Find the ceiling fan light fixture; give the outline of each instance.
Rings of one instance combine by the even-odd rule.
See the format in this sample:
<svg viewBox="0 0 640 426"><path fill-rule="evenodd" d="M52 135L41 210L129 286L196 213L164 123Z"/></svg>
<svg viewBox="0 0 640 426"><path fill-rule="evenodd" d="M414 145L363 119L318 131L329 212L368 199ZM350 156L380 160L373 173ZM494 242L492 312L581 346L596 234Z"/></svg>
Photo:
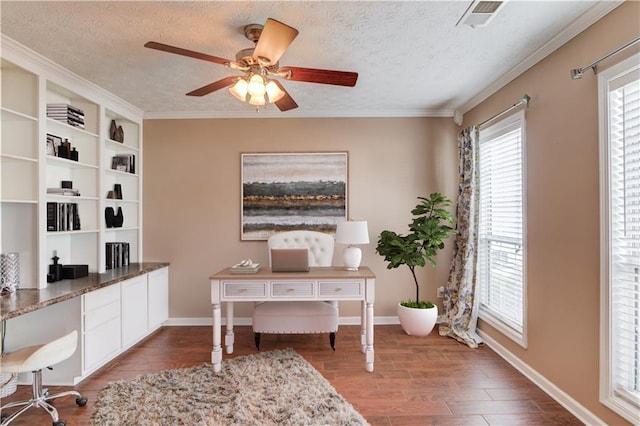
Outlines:
<svg viewBox="0 0 640 426"><path fill-rule="evenodd" d="M264 79L261 75L257 74L253 74L250 79L248 85L248 92L251 97L260 97L260 96L264 97L266 91Z"/></svg>
<svg viewBox="0 0 640 426"><path fill-rule="evenodd" d="M245 102L247 96L249 83L243 78L239 78L237 82L228 90L234 97L243 102Z"/></svg>
<svg viewBox="0 0 640 426"><path fill-rule="evenodd" d="M266 104L266 100L264 95L260 96L254 96L250 95L249 98L248 103L255 106L265 106Z"/></svg>
<svg viewBox="0 0 640 426"><path fill-rule="evenodd" d="M274 103L280 100L285 94L285 92L281 90L278 86L273 80L269 80L265 87L267 96L270 103Z"/></svg>

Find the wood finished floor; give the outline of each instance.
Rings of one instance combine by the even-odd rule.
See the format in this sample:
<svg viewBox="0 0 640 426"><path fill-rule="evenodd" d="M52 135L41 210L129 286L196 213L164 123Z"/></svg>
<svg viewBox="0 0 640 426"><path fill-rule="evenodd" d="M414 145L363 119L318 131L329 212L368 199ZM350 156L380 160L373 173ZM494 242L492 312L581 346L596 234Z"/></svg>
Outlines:
<svg viewBox="0 0 640 426"><path fill-rule="evenodd" d="M438 336L436 332L423 339L405 335L398 325L375 326L375 371L367 374L359 344L359 326L341 326L336 339L336 351L331 351L327 335L263 335L261 351L291 347L308 361L373 425L581 425L580 421L486 346L473 351L449 338ZM212 342L211 327L164 327L74 387L90 400L85 407L77 407L72 396L58 400L54 404L68 425L89 425L93 404L98 393L108 382L166 369L189 367L210 361ZM224 355L224 359L256 352L250 327L235 327L236 341L234 355ZM42 409L32 408L11 425L51 425L50 417ZM29 398L30 386L19 386L17 392L2 400L3 404L9 401ZM52 393L70 388L50 387Z"/></svg>

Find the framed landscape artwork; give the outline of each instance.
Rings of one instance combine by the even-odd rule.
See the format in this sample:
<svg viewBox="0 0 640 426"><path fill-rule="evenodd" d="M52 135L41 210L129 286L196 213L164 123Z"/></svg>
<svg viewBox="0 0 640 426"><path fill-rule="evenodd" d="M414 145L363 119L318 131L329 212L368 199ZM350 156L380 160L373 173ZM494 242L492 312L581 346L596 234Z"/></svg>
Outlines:
<svg viewBox="0 0 640 426"><path fill-rule="evenodd" d="M272 233L295 230L314 230L331 234L335 233L337 223L347 219L347 196L348 152L332 152L326 153L246 153L241 155L242 185L241 202L241 240L266 240Z"/></svg>

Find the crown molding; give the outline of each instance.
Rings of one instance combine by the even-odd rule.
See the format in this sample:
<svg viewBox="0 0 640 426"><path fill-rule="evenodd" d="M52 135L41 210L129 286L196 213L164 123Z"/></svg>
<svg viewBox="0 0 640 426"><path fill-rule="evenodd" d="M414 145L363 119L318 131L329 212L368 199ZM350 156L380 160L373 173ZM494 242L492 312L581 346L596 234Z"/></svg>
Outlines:
<svg viewBox="0 0 640 426"><path fill-rule="evenodd" d="M219 113L196 111L176 112L178 111L158 112L145 112L144 119L200 119L223 118L316 118L414 118L437 117L453 117L455 111L451 110L400 110L368 111L364 110L358 111L335 111L331 110L309 111L292 110L285 113L278 111L273 107L268 110L261 110L257 113L253 110Z"/></svg>
<svg viewBox="0 0 640 426"><path fill-rule="evenodd" d="M505 73L472 98L460 106L456 108L454 116L456 124L461 125L464 114L472 109L549 55L565 44L616 8L622 4L625 0L614 0L612 1L600 1L590 9L579 17L547 43L538 49L524 60Z"/></svg>

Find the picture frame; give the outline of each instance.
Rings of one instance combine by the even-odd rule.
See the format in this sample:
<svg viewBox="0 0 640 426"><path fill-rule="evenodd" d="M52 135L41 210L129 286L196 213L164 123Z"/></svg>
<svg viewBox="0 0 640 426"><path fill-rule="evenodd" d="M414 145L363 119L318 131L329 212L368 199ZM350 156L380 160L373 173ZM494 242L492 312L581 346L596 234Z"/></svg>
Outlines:
<svg viewBox="0 0 640 426"><path fill-rule="evenodd" d="M57 156L59 148L62 144L64 140L60 137L52 134L47 133L46 138L46 155Z"/></svg>
<svg viewBox="0 0 640 426"><path fill-rule="evenodd" d="M267 240L272 233L296 230L314 230L334 235L338 222L346 220L348 212L348 152L302 152L298 153L241 153L241 240Z"/></svg>

